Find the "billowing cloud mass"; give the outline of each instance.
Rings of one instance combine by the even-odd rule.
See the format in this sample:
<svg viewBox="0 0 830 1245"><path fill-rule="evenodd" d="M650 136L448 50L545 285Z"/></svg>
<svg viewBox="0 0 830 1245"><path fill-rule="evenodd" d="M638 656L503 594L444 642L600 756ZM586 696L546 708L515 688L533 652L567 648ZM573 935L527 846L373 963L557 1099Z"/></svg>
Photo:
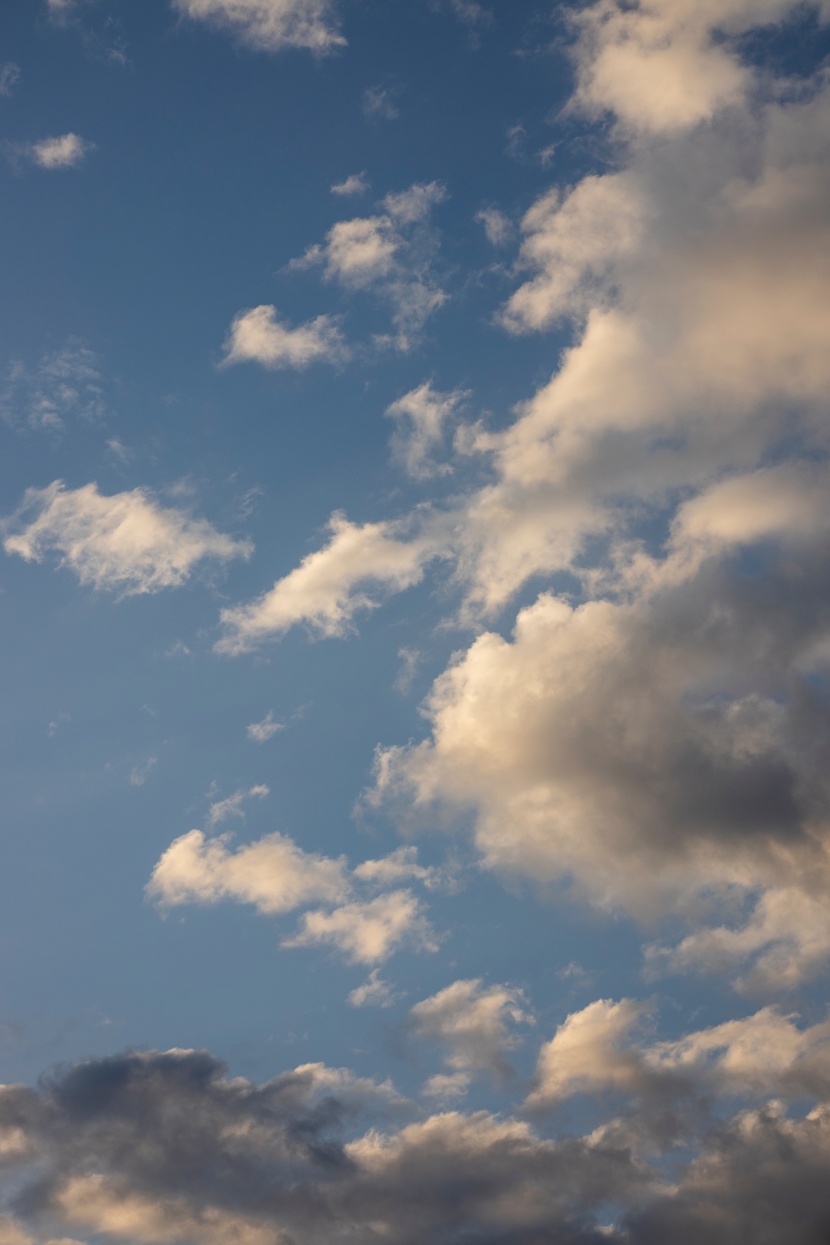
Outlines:
<svg viewBox="0 0 830 1245"><path fill-rule="evenodd" d="M185 583L198 563L208 559L220 562L249 557L253 549L249 541L234 539L217 531L211 524L180 509L160 506L145 490L138 489L110 496L101 495L95 483L70 490L59 480L44 488L27 489L20 509L3 523L5 551L33 562L41 562L49 555L55 555L59 565L73 570L82 584L117 591L122 596L155 592Z"/></svg>
<svg viewBox="0 0 830 1245"><path fill-rule="evenodd" d="M0 1096L3 1163L13 1178L4 1229L9 1242L93 1233L162 1245L172 1241L276 1245L288 1237L302 1245L335 1239L371 1239L382 1223L384 1239L407 1245L426 1239L456 1241L472 1231L484 1242L559 1240L574 1245L596 1245L609 1240L641 1245L662 1239L688 1243L705 1237L721 1245L740 1240L818 1245L825 1232L830 1140L826 1107L790 1119L779 1103L758 1105L721 1120L699 1114L700 1153L694 1160L678 1154L673 1176L659 1166L659 1153L673 1142L671 1112L663 1120L663 1139L646 1127L653 1118L639 1106L604 1128L551 1140L517 1118L453 1111L394 1121L407 1108L391 1086L318 1064L306 1064L260 1084L232 1076L207 1051L134 1052L66 1067L37 1088L3 1086ZM754 1062L737 1037L720 1036L722 1065L738 1049L737 1064ZM616 1223L602 1208L617 1207Z"/></svg>
<svg viewBox="0 0 830 1245"><path fill-rule="evenodd" d="M252 47L266 51L277 51L286 47L306 48L318 54L331 52L346 42L339 30L334 0L173 0L174 7L190 18L205 21L231 30Z"/></svg>
<svg viewBox="0 0 830 1245"><path fill-rule="evenodd" d="M315 362L340 363L348 359L348 350L336 321L325 315L294 328L287 327L278 319L275 306L263 305L238 314L232 323L225 346L223 363L227 365L244 362L257 362L270 369L291 368L301 370Z"/></svg>

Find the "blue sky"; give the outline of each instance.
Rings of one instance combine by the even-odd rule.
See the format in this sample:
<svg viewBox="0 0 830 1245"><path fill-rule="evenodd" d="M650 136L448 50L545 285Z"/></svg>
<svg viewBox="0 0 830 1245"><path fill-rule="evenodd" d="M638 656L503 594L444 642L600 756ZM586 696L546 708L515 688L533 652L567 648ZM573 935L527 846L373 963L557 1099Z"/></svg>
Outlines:
<svg viewBox="0 0 830 1245"><path fill-rule="evenodd" d="M592 0L585 4L456 0L9 0L0 13L0 175L3 199L0 388L5 866L0 879L0 1154L3 1166L0 1245L111 1241L311 1245L319 1239L541 1242L751 1241L813 1245L824 1239L830 1144L828 569L830 9L786 0Z"/></svg>

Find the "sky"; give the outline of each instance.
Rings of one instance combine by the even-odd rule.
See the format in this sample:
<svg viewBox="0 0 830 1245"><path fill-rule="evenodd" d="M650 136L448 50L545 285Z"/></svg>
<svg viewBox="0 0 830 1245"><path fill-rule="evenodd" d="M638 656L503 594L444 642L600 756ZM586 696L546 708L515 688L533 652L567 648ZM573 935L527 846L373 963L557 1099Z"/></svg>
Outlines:
<svg viewBox="0 0 830 1245"><path fill-rule="evenodd" d="M0 8L0 625L3 635L3 866L0 887L0 1245L700 1245L826 1245L830 1231L830 221L830 2L806 0L6 0Z"/></svg>

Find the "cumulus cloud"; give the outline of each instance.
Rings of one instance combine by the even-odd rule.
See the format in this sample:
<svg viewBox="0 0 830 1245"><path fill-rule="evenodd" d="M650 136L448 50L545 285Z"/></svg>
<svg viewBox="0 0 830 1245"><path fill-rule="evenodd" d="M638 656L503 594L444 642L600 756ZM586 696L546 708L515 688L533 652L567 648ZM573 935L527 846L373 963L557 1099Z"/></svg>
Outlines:
<svg viewBox="0 0 830 1245"><path fill-rule="evenodd" d="M21 150L31 161L40 167L48 170L72 167L80 163L92 149L93 145L72 132L60 136L47 138L31 144Z"/></svg>
<svg viewBox="0 0 830 1245"><path fill-rule="evenodd" d="M439 950L436 938L425 916L423 903L407 889L383 894L372 900L347 904L330 912L320 910L304 913L297 934L281 943L287 947L304 947L318 945L332 945L354 963L370 964L384 961L402 946L433 952Z"/></svg>
<svg viewBox="0 0 830 1245"><path fill-rule="evenodd" d="M520 1040L511 1027L533 1021L520 989L506 986L487 986L479 979L457 981L414 1006L410 1012L410 1030L419 1038L437 1043L445 1048L445 1062L453 1072L451 1083L444 1078L432 1078L429 1093L445 1096L459 1091L470 1076L485 1073L502 1080L512 1072L504 1054L519 1045Z"/></svg>
<svg viewBox="0 0 830 1245"><path fill-rule="evenodd" d="M712 118L720 110L743 103L753 89L753 70L742 60L737 40L749 30L783 20L799 6L799 0L725 0L717 4L701 4L691 0L641 0L632 6L620 0L596 0L572 16L579 35L575 50L578 84L573 104L593 115L612 114L626 130L645 135L673 134ZM826 20L830 13L825 3L812 4Z"/></svg>
<svg viewBox="0 0 830 1245"><path fill-rule="evenodd" d="M407 350L414 346L428 318L446 302L448 296L439 286L432 271L436 237L428 222L432 208L446 199L446 190L439 182L415 184L403 191L388 194L382 202L385 211L377 215L336 222L329 231L323 243L314 245L289 266L296 270L322 265L324 280L336 282L346 290L371 293L391 306L394 335L392 342L398 349Z"/></svg>
<svg viewBox="0 0 830 1245"><path fill-rule="evenodd" d="M206 1051L133 1052L65 1067L35 1087L0 1087L0 1143L13 1178L2 1228L10 1245L43 1239L42 1225L64 1235L95 1232L167 1245L180 1240L276 1245L288 1237L305 1245L350 1234L368 1238L379 1231L394 1245L474 1236L486 1245L554 1239L573 1245L597 1245L610 1239L640 1245L662 1240L730 1245L739 1239L814 1245L825 1236L827 1179L830 1172L830 1114L822 1102L792 1117L779 1102L765 1103L715 1117L704 1112L682 1151L671 1140L639 1150L634 1117L616 1117L585 1135L541 1136L524 1118L453 1110L398 1120L414 1106L401 1101L393 1086L315 1062L260 1083L233 1076ZM806 1065L790 1088L794 1094L826 1083L826 1070L816 1079L805 1063L825 1059L826 1037L815 1028L795 1034L791 1020L765 1011L732 1028L702 1030L685 1041L639 1048L645 1075L688 1076L689 1066L743 1083L771 1069L770 1084L781 1085L780 1041L791 1044L791 1066ZM610 1004L604 1019L621 1029Z"/></svg>
<svg viewBox="0 0 830 1245"><path fill-rule="evenodd" d="M338 902L350 891L343 861L305 852L286 836L275 833L249 844L234 848L228 833L208 839L202 831L195 829L174 841L157 863L147 887L147 896L164 907L193 903L210 904L229 899L254 905L260 913L271 915L283 913L316 902Z"/></svg>
<svg viewBox="0 0 830 1245"><path fill-rule="evenodd" d="M265 51L277 51L287 47L306 48L317 54L330 53L347 42L339 31L334 0L173 0L174 6L185 16L231 30L250 46Z"/></svg>
<svg viewBox="0 0 830 1245"><path fill-rule="evenodd" d="M430 382L425 382L391 404L385 412L397 425L392 441L393 456L410 478L421 480L448 473L452 470L448 463L437 461L435 455L445 442L448 426L460 404L471 395L462 391L443 393L436 391Z"/></svg>
<svg viewBox="0 0 830 1245"><path fill-rule="evenodd" d="M256 647L266 640L279 637L295 625L305 623L323 637L348 635L355 613L376 607L378 594L402 591L421 581L425 563L434 552L426 540L407 540L403 527L393 522L354 524L340 514L335 514L328 525L332 535L328 545L306 557L300 566L278 581L271 590L250 604L222 610L221 619L225 634L216 645L217 652L237 654Z"/></svg>
<svg viewBox="0 0 830 1245"><path fill-rule="evenodd" d="M263 305L238 314L233 321L225 345L224 365L246 362L257 362L270 369L290 368L301 370L316 362L338 364L348 360L349 351L336 320L326 314L294 328L288 327L279 320L275 306Z"/></svg>
<svg viewBox="0 0 830 1245"><path fill-rule="evenodd" d="M138 489L110 496L101 495L95 483L69 490L60 480L43 489L29 488L18 511L3 522L5 551L38 563L50 555L74 572L82 584L120 592L121 597L181 586L191 575L197 564L207 559L223 562L239 557L248 558L252 551L251 543L221 534L206 520L194 518L184 510L160 506L146 490Z"/></svg>

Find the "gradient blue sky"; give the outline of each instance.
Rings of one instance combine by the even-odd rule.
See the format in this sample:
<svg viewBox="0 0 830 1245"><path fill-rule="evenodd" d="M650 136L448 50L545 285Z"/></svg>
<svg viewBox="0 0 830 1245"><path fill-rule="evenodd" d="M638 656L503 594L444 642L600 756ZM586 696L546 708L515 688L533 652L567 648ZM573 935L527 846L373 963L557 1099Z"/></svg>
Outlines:
<svg viewBox="0 0 830 1245"><path fill-rule="evenodd" d="M194 1171L150 1174L136 1160L104 1157L81 1129L65 1154L51 1143L84 1093L132 1154L157 1143L151 1116L120 1116L91 1086L114 1069L140 1094L179 1111L180 1076L154 1051L211 1051L204 1101L324 1063L341 1077L318 1090L343 1099L337 1146L373 1174L369 1124L386 1134L387 1154L421 1144L444 1171L451 1207L423 1222L394 1189L332 1193L328 1223L357 1241L759 1241L819 1245L830 1215L816 1190L830 1176L830 1028L825 1014L830 931L830 631L827 393L830 380L830 51L827 5L784 0L9 0L0 9L0 458L5 865L0 873L0 1046L4 1081L35 1087L0 1123L29 1132L29 1150L11 1142L0 1242L58 1239L311 1244L328 1228L253 1194L248 1177L205 1191ZM747 1171L762 1172L776 1128L797 1152L759 1226ZM464 1164L474 1152L484 1191L471 1199ZM351 1123L350 1094L372 1118Z"/></svg>

